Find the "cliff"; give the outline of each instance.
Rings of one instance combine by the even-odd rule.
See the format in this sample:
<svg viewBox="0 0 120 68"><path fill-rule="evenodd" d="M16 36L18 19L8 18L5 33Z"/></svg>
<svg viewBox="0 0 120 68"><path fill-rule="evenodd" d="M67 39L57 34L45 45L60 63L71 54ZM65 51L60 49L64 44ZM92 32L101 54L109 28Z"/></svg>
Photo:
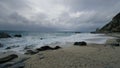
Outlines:
<svg viewBox="0 0 120 68"><path fill-rule="evenodd" d="M115 32L120 32L120 13L119 13L114 17L113 17L112 21L111 21L100 29L99 32L104 32L108 33Z"/></svg>

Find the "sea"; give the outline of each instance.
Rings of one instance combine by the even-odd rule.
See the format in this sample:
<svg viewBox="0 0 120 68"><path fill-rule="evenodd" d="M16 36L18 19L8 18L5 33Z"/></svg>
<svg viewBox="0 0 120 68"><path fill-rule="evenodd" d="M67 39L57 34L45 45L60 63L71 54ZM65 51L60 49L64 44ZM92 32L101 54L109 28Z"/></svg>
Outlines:
<svg viewBox="0 0 120 68"><path fill-rule="evenodd" d="M105 43L107 39L114 38L109 36L108 36L104 34L97 34L87 33L83 33L67 32L38 32L22 31L3 31L11 35L12 37L13 38L4 38L0 39L0 43L4 46L2 47L0 47L0 52L13 51L20 52L18 53L23 53L27 50L24 49L33 49L40 48L42 46L48 45L49 47L49 45L54 47L54 46L58 45L62 47L68 47L72 45L67 45L68 43L72 43L77 42L84 41L88 43L104 44ZM16 34L20 34L23 36L19 38L17 37L13 37ZM10 47L10 49L6 49L9 47Z"/></svg>

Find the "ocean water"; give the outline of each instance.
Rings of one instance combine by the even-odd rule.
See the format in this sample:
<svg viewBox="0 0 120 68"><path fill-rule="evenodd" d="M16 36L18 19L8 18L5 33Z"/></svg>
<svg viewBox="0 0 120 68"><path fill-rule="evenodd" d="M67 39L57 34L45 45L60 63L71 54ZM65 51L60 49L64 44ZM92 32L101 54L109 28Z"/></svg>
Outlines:
<svg viewBox="0 0 120 68"><path fill-rule="evenodd" d="M83 33L78 33L62 32L24 32L20 31L18 32L8 31L10 32L6 32L8 33L13 36L13 35L17 34L21 34L23 36L20 38L15 37L9 38L0 39L0 43L4 45L3 47L0 47L0 52L11 51L16 51L22 53L23 53L27 50L25 50L26 47L30 49L34 49L45 45L55 46L53 45L59 44L59 46L64 47L69 47L69 45L65 46L67 45L64 45L70 42L73 43L79 41L77 42L82 41L86 41L88 43L94 43L101 44L105 43L107 39L112 38L114 37L110 37L103 34L99 34ZM7 47L11 47L11 49L6 49Z"/></svg>

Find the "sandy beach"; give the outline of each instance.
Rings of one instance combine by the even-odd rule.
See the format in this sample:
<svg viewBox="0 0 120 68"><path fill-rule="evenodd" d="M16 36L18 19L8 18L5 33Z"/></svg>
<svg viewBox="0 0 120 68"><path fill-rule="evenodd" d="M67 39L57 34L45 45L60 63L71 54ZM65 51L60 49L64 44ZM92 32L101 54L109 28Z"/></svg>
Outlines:
<svg viewBox="0 0 120 68"><path fill-rule="evenodd" d="M25 51L24 53L20 53L15 51L10 51L9 48L7 52L0 52L0 68L120 68L120 49L120 43L119 34L111 34L109 39L108 37L106 41L103 37L107 37L105 35L101 35L102 37L96 35L92 38L88 40L93 41L97 43L88 43L86 39L86 41L72 42L67 42L63 44L59 43L55 43L36 48L37 49L30 49L29 47L25 47L23 51ZM104 43L100 44L96 42L101 42L101 40L103 40ZM104 39L100 39L102 38ZM26 48L26 52L25 50ZM96 37L98 38L95 38ZM62 47L63 46L65 47Z"/></svg>
<svg viewBox="0 0 120 68"><path fill-rule="evenodd" d="M106 45L94 44L90 44L87 46L72 46L67 48L63 48L58 50L51 50L40 52L37 54L32 56L32 58L31 58L26 61L25 62L25 68L118 68L120 67L119 63L120 65L120 47L113 47L108 45L104 46Z"/></svg>

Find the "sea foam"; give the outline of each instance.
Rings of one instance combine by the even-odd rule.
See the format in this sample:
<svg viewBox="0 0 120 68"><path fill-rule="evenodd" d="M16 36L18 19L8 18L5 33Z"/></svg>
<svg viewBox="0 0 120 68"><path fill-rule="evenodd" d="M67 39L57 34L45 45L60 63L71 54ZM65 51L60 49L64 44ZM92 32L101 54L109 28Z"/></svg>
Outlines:
<svg viewBox="0 0 120 68"><path fill-rule="evenodd" d="M10 50L19 52L24 53L25 51L25 49L23 48L27 47L31 49L33 49L46 45L55 46L53 45L59 44L59 46L66 47L65 43L66 44L69 42L73 42L71 43L82 41L87 41L85 42L89 43L104 44L105 43L107 39L113 38L114 37L110 37L103 34L98 34L82 33L77 34L75 33L32 33L24 34L25 33L21 34L24 36L20 38L13 37L13 38L0 39L0 43L4 44L4 47L0 48L0 51L6 51ZM10 49L5 49L8 47L14 47ZM70 46L72 45L67 45L67 47Z"/></svg>

